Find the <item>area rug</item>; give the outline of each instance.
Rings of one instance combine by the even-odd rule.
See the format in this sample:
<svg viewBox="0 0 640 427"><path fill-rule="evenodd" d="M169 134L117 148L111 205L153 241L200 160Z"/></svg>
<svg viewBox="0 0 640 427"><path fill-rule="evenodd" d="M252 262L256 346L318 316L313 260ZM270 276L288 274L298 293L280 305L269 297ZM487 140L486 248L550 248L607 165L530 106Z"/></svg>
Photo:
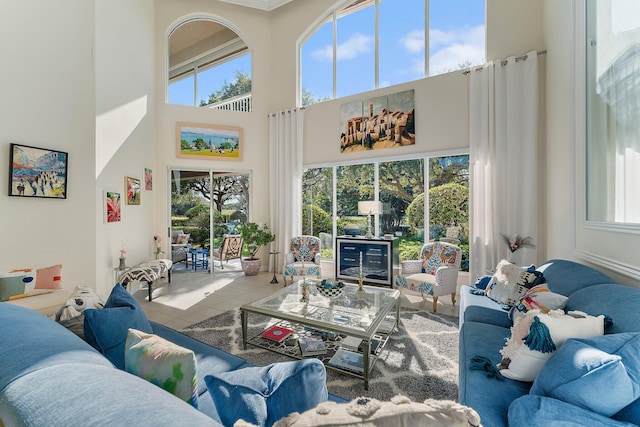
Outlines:
<svg viewBox="0 0 640 427"><path fill-rule="evenodd" d="M458 317L403 308L400 313L399 329L392 333L386 345L379 354L369 379L369 390L364 390L363 380L331 369L327 369L327 385L330 392L350 400L362 396L367 396L382 400L388 400L399 393L416 402L421 402L428 398L456 400L457 396L458 358ZM242 350L242 335L239 309L234 309L187 327L182 331L189 336L243 358L254 365L263 366L276 362L294 360L287 356L249 345L246 350ZM251 313L249 317L249 337L258 334L274 321L270 318Z"/></svg>

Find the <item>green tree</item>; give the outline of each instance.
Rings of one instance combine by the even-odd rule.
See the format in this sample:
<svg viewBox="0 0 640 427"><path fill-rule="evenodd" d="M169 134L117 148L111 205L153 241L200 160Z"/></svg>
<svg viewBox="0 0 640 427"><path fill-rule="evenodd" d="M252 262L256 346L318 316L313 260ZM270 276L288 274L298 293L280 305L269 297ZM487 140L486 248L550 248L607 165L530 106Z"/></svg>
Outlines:
<svg viewBox="0 0 640 427"><path fill-rule="evenodd" d="M331 99L332 98L326 96L324 97L315 97L308 89L304 88L303 88L302 92L302 96L301 103L302 101L302 106L306 106L321 102L323 102Z"/></svg>
<svg viewBox="0 0 640 427"><path fill-rule="evenodd" d="M200 105L201 107L219 102L230 98L248 93L252 91L252 81L250 76L246 73L239 70L235 72L235 79L232 83L225 79L221 89L210 94L208 100L201 100Z"/></svg>
<svg viewBox="0 0 640 427"><path fill-rule="evenodd" d="M358 165L339 166L336 171L337 181L336 185L337 189L337 197L339 201L337 208L337 212L338 216L349 216L358 215L358 201L374 200L374 169L373 164L362 164Z"/></svg>
<svg viewBox="0 0 640 427"><path fill-rule="evenodd" d="M329 214L317 205L305 204L302 208L302 233L306 235L311 235L318 236L320 232L331 233L332 231L332 220ZM309 218L311 214L313 218Z"/></svg>
<svg viewBox="0 0 640 427"><path fill-rule="evenodd" d="M454 183L449 183L429 189L429 216L431 224L445 227L452 226L460 226L467 229L469 215L468 210L468 204L469 192L467 187ZM407 221L412 227L417 228L424 226L424 192L416 197L407 210Z"/></svg>

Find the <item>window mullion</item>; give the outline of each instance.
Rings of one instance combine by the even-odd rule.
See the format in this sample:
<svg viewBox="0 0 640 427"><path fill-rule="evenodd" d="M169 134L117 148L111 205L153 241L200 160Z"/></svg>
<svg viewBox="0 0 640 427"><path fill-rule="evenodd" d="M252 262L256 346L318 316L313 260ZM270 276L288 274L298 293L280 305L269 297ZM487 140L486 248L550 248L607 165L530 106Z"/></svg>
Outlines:
<svg viewBox="0 0 640 427"><path fill-rule="evenodd" d="M332 99L337 99L337 12L334 8L333 15L333 73L333 94Z"/></svg>
<svg viewBox="0 0 640 427"><path fill-rule="evenodd" d="M193 101L193 105L197 107L197 101L198 85L198 81L199 71L198 62L194 63L194 88Z"/></svg>
<svg viewBox="0 0 640 427"><path fill-rule="evenodd" d="M375 0L374 23L374 65L375 69L374 72L374 88L377 89L380 87L379 84L379 0Z"/></svg>
<svg viewBox="0 0 640 427"><path fill-rule="evenodd" d="M429 16L429 6L430 0L425 0L425 30L424 28L425 33L424 38L425 36L424 68L424 77L430 76L429 67L430 66L429 61L430 54L429 49L429 31L430 27Z"/></svg>

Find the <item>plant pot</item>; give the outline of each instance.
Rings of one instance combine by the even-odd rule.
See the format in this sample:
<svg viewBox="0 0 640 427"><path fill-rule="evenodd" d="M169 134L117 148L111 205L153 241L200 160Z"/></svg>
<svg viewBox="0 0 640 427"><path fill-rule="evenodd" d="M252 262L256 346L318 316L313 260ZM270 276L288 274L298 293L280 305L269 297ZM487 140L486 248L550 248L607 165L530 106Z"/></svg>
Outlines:
<svg viewBox="0 0 640 427"><path fill-rule="evenodd" d="M255 259L243 258L241 261L241 266L243 271L245 275L250 276L256 275L260 272L261 266L261 259L257 258Z"/></svg>

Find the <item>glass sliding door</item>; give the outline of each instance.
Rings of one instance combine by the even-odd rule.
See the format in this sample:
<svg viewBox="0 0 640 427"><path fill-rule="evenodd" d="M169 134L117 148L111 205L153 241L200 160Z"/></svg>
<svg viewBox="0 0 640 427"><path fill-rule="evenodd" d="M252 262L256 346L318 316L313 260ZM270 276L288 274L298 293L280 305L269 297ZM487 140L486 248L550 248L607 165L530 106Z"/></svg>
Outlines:
<svg viewBox="0 0 640 427"><path fill-rule="evenodd" d="M367 231L367 217L359 215L358 210L358 201L374 201L375 193L375 182L374 177L375 171L373 162L370 164L363 164L342 166L338 166L336 170L337 230L338 235L365 235ZM372 228L376 229L375 219L372 219Z"/></svg>
<svg viewBox="0 0 640 427"><path fill-rule="evenodd" d="M321 238L321 256L325 259L333 259L333 244L334 240L333 221L333 167L326 167L324 168L316 168L306 169L303 173L303 186L302 195L303 199L302 212L302 234L315 236Z"/></svg>
<svg viewBox="0 0 640 427"><path fill-rule="evenodd" d="M382 212L371 216L373 234L382 237L390 233L399 239L400 260L418 259L420 250L425 242L436 240L448 241L461 247L464 252L460 270L468 272L469 248L468 240L469 232L469 190L468 155L432 157L427 156L403 160L375 161L371 163L322 167L306 169L303 175L303 233L322 237L323 258L333 258L333 252L325 251L335 240L327 230L334 230L333 235L346 235L365 236L368 227L367 216L358 214L358 201L379 201L382 205Z"/></svg>
<svg viewBox="0 0 640 427"><path fill-rule="evenodd" d="M467 155L461 156L439 157L429 158L429 191L428 195L429 213L429 239L447 241L461 247L463 251L463 257L461 265L461 271L468 271L469 253L469 159Z"/></svg>
<svg viewBox="0 0 640 427"><path fill-rule="evenodd" d="M224 233L234 234L238 232L238 226L246 221L249 213L249 172L219 172L211 170L174 169L169 171L171 183L170 214L171 214L170 227L171 258L174 263L188 262L189 258L186 252L189 248L208 250L219 247Z"/></svg>

